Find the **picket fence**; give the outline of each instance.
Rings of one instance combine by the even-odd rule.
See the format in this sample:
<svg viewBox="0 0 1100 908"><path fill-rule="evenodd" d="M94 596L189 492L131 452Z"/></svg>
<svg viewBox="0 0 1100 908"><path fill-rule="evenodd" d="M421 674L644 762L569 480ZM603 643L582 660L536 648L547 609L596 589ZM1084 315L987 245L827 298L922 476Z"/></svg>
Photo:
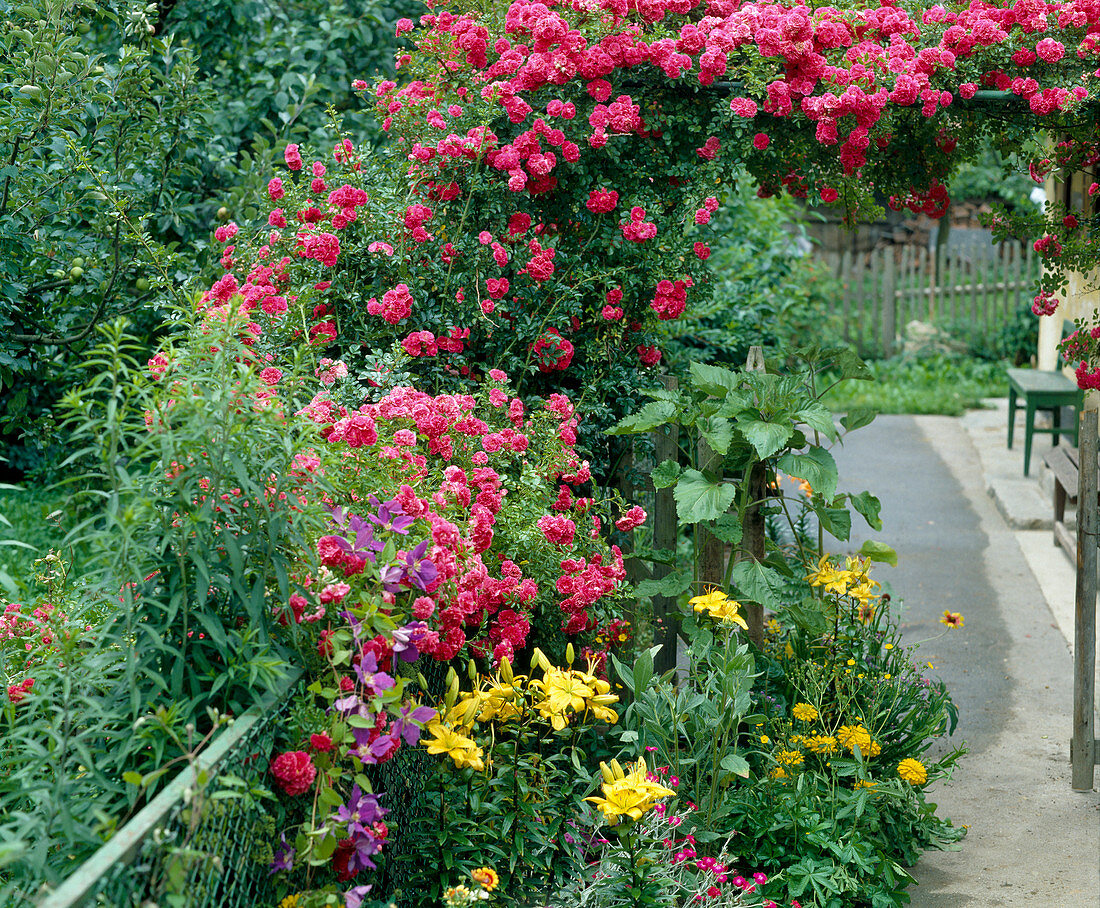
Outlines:
<svg viewBox="0 0 1100 908"><path fill-rule="evenodd" d="M842 287L843 337L867 357L889 356L896 352L905 338L905 328L912 320L936 324L961 341L982 347L1032 299L1041 267L1038 256L1030 246L1010 241L986 248L971 250L938 250L908 245L881 247L865 252L847 251L825 257Z"/></svg>

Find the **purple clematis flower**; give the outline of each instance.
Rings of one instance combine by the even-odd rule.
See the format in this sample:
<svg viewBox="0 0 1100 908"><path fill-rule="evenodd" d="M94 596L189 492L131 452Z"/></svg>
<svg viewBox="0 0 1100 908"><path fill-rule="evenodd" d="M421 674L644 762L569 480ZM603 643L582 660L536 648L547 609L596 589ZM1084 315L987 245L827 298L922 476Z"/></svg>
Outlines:
<svg viewBox="0 0 1100 908"><path fill-rule="evenodd" d="M348 863L348 869L352 874L365 869L376 869L376 865L370 858L381 850L381 843L372 835L368 833L353 837L354 850L350 855Z"/></svg>
<svg viewBox="0 0 1100 908"><path fill-rule="evenodd" d="M363 689L363 697L379 697L383 691L393 688L396 682L391 676L384 672L377 671L377 661L373 652L367 652L362 655L358 664L353 667Z"/></svg>
<svg viewBox="0 0 1100 908"><path fill-rule="evenodd" d="M370 883L365 885L357 886L349 890L345 895L345 908L361 908L363 901L372 888Z"/></svg>
<svg viewBox="0 0 1100 908"><path fill-rule="evenodd" d="M348 825L349 833L364 831L374 823L382 819L389 811L379 805L377 796L372 793L364 793L357 784L353 784L347 803L341 805L335 812L334 816L337 821Z"/></svg>
<svg viewBox="0 0 1100 908"><path fill-rule="evenodd" d="M422 726L433 719L437 714L436 710L426 706L418 706L413 709L412 704L407 704L401 707L400 716L393 720L393 733L401 736L411 747L418 743Z"/></svg>
<svg viewBox="0 0 1100 908"><path fill-rule="evenodd" d="M403 584L424 591L438 578L438 570L434 562L425 557L428 546L428 540L424 540L411 551L399 555L397 563L386 567L381 572L381 579L387 591L393 593L398 592Z"/></svg>
<svg viewBox="0 0 1100 908"><path fill-rule="evenodd" d="M392 499L381 503L373 494L368 500L376 509L376 514L367 514L367 519L385 531L407 535L409 527L415 522L415 518L406 515L398 499Z"/></svg>
<svg viewBox="0 0 1100 908"><path fill-rule="evenodd" d="M428 625L422 621L414 621L392 631L392 650L394 655L398 655L404 662L415 662L419 655L418 643L429 630Z"/></svg>
<svg viewBox="0 0 1100 908"><path fill-rule="evenodd" d="M333 701L333 707L345 716L356 715L372 719L376 711L371 705L371 701L382 696L383 692L393 688L397 682L387 673L377 671L377 660L373 652L366 652L361 657L359 662L353 667L360 683L359 689Z"/></svg>
<svg viewBox="0 0 1100 908"><path fill-rule="evenodd" d="M374 538L374 530L372 524L355 514L345 514L342 508L337 507L332 510L333 521L350 535L350 538L338 536L333 537L341 549L350 554L374 562L376 553L382 551L386 544Z"/></svg>
<svg viewBox="0 0 1100 908"><path fill-rule="evenodd" d="M293 860L296 853L294 848L287 841L285 832L280 834L280 842L274 852L274 856L269 866L269 871L272 875L280 871L290 871L293 867Z"/></svg>
<svg viewBox="0 0 1100 908"><path fill-rule="evenodd" d="M364 765L376 765L391 757L400 745L400 739L397 735L392 733L378 736L373 742L369 742L369 730L363 730L368 732L367 736L356 735L357 747L349 750L348 755L356 758Z"/></svg>

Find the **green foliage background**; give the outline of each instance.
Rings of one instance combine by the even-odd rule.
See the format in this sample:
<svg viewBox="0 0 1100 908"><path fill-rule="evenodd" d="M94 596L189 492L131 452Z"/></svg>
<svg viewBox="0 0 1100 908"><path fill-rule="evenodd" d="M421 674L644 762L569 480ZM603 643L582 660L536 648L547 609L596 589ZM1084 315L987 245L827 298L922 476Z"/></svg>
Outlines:
<svg viewBox="0 0 1100 908"><path fill-rule="evenodd" d="M0 436L12 468L37 468L58 454L57 426L48 411L74 379L73 366L94 341L94 325L125 313L147 348L164 329L165 304L192 282L201 282L214 263L206 250L217 217L248 216L267 178L275 146L319 139L331 115L349 106L353 78L369 79L392 69L395 20L413 10L413 3L321 3L314 0L270 0L142 3L137 0L37 0L20 4L0 0L0 258ZM349 133L355 143L370 145L378 138L373 121L360 120Z"/></svg>

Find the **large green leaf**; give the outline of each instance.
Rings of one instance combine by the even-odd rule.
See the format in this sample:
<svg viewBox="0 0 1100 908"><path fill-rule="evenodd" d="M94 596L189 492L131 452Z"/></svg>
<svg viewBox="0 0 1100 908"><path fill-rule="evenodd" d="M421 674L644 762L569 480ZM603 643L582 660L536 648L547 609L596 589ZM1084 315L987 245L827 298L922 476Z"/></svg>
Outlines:
<svg viewBox="0 0 1100 908"><path fill-rule="evenodd" d="M738 514L734 512L730 512L717 519L709 528L710 532L721 541L730 545L736 545L741 541L743 534L743 529Z"/></svg>
<svg viewBox="0 0 1100 908"><path fill-rule="evenodd" d="M663 578L644 580L637 584L635 591L636 595L641 598L660 596L671 598L678 596L690 587L692 580L692 575L690 571L679 571L670 573Z"/></svg>
<svg viewBox="0 0 1100 908"><path fill-rule="evenodd" d="M748 779L749 773L749 765L746 759L742 755L733 753L727 753L720 762L721 768L727 771Z"/></svg>
<svg viewBox="0 0 1100 908"><path fill-rule="evenodd" d="M718 366L695 362L691 362L690 367L695 387L707 394L716 397L725 397L728 392L736 390L740 384L740 377L738 373L729 369Z"/></svg>
<svg viewBox="0 0 1100 908"><path fill-rule="evenodd" d="M686 469L677 483L674 490L678 518L681 522L691 524L716 519L728 511L736 495L736 489L732 484L713 479L696 469Z"/></svg>
<svg viewBox="0 0 1100 908"><path fill-rule="evenodd" d="M850 432L870 424L875 418L877 414L873 409L867 408L853 408L846 413L841 419L841 424L847 432Z"/></svg>
<svg viewBox="0 0 1100 908"><path fill-rule="evenodd" d="M835 508L821 507L814 510L822 528L839 540L845 541L849 539L851 530L851 513L845 508Z"/></svg>
<svg viewBox="0 0 1100 908"><path fill-rule="evenodd" d="M809 482L814 491L819 493L828 501L835 495L838 478L838 468L830 452L821 447L811 447L804 453L799 454L787 452L778 459L777 466L786 473Z"/></svg>
<svg viewBox="0 0 1100 908"><path fill-rule="evenodd" d="M734 428L730 420L722 417L713 416L696 421L696 427L712 450L719 455L725 455L734 437Z"/></svg>
<svg viewBox="0 0 1100 908"><path fill-rule="evenodd" d="M769 458L778 452L793 433L793 426L789 423L775 423L757 419L742 419L737 422L737 427L750 445L754 448L761 459Z"/></svg>
<svg viewBox="0 0 1100 908"><path fill-rule="evenodd" d="M833 369L839 373L840 377L846 379L873 380L872 374L864 361L853 351L849 349L838 352L833 362Z"/></svg>
<svg viewBox="0 0 1100 908"><path fill-rule="evenodd" d="M784 586L783 578L773 569L752 559L746 559L734 565L731 574L731 581L743 598L753 601L773 610L781 605L781 597Z"/></svg>
<svg viewBox="0 0 1100 908"><path fill-rule="evenodd" d="M674 422L680 409L674 402L667 400L656 400L648 403L638 412L622 419L615 426L608 430L608 434L619 435L643 433L670 422Z"/></svg>
<svg viewBox="0 0 1100 908"><path fill-rule="evenodd" d="M813 401L796 411L796 418L811 428L823 434L831 440L835 440L837 436L837 431L832 412L820 403Z"/></svg>
<svg viewBox="0 0 1100 908"><path fill-rule="evenodd" d="M663 489L673 485L677 480L680 475L680 466L673 460L666 460L657 466L650 475L655 489Z"/></svg>
<svg viewBox="0 0 1100 908"><path fill-rule="evenodd" d="M869 526L876 530L881 530L883 525L880 518L881 502L867 490L860 493L850 495L851 504L865 519Z"/></svg>
<svg viewBox="0 0 1100 908"><path fill-rule="evenodd" d="M869 558L873 561L887 563L893 566L897 566L897 553L892 547L884 543L872 540L866 540L860 548L859 554Z"/></svg>

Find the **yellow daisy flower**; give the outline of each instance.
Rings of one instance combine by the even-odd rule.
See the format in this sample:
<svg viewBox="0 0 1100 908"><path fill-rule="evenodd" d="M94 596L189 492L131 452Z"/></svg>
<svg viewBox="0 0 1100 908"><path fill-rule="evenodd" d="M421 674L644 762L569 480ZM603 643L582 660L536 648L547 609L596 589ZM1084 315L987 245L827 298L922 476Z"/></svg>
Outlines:
<svg viewBox="0 0 1100 908"><path fill-rule="evenodd" d="M796 719L806 722L811 722L817 719L819 714L817 708L810 704L801 702L795 704L792 710L792 716Z"/></svg>
<svg viewBox="0 0 1100 908"><path fill-rule="evenodd" d="M897 769L898 775L905 781L911 785L917 786L925 784L927 780L927 771L924 765L920 761L910 758L906 758L899 763Z"/></svg>

